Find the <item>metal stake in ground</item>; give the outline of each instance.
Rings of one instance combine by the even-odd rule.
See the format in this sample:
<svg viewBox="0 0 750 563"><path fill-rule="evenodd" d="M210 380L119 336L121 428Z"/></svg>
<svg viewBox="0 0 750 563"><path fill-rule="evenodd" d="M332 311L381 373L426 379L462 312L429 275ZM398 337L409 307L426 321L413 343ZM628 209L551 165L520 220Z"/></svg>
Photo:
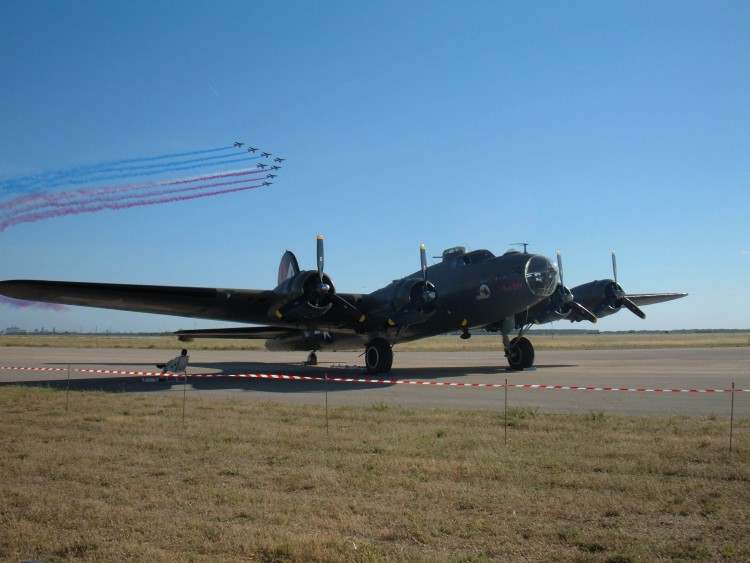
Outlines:
<svg viewBox="0 0 750 563"><path fill-rule="evenodd" d="M324 374L325 397L325 401L326 423L326 432L328 438L329 436L329 421L328 398L328 382L327 371Z"/></svg>
<svg viewBox="0 0 750 563"><path fill-rule="evenodd" d="M506 377L504 385L504 444L507 444L507 439L508 411L507 413L508 405L508 381Z"/></svg>
<svg viewBox="0 0 750 563"><path fill-rule="evenodd" d="M66 410L65 408L66 415L68 414L69 396L69 391L70 373L71 369L69 363L67 371L66 396Z"/></svg>
<svg viewBox="0 0 750 563"><path fill-rule="evenodd" d="M733 427L734 402L735 388L735 382L732 382L731 402L730 413L730 424L729 447L729 455L731 459L732 449Z"/></svg>
<svg viewBox="0 0 750 563"><path fill-rule="evenodd" d="M184 426L185 416L185 412L186 394L186 390L187 376L185 373L183 381L183 393L182 418L183 424Z"/></svg>

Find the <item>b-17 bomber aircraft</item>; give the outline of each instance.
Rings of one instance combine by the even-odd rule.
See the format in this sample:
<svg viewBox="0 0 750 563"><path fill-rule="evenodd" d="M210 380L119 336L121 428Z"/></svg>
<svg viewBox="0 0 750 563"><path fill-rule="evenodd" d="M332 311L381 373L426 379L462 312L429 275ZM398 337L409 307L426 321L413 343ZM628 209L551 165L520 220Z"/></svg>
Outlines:
<svg viewBox="0 0 750 563"><path fill-rule="evenodd" d="M557 264L543 256L513 249L498 257L488 250L469 251L460 246L443 251L441 262L428 267L424 245L420 248L421 269L369 294L339 293L324 268L323 238L319 235L317 241L317 269L301 271L294 253L286 251L279 266L277 287L266 290L163 286L31 280L0 281L0 294L17 299L253 324L248 327L177 331L181 339L206 337L265 339L267 349L311 352L309 362L316 363L315 352L322 350L356 350L363 346L366 369L370 373L389 373L393 362L393 345L460 330L462 338L468 338L473 330L483 329L501 334L504 351L511 369L520 370L531 367L534 361L534 347L525 335L532 325L561 319L593 321L616 312L623 306L642 316L639 306L684 297L685 293L647 294L626 294L615 279L594 281L569 289L563 283L560 257Z"/></svg>

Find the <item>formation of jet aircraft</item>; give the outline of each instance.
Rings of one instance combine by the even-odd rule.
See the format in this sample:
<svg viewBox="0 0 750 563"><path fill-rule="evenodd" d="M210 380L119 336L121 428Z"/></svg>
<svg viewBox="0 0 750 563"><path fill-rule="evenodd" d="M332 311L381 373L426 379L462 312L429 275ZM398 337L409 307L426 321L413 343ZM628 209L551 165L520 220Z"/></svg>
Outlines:
<svg viewBox="0 0 750 563"><path fill-rule="evenodd" d="M460 246L443 251L440 262L428 267L424 244L420 249L421 269L368 294L339 293L324 268L323 237L317 236L317 269L301 271L294 253L286 250L280 262L276 288L266 290L137 285L36 280L12 280L0 282L0 294L17 299L253 324L234 328L177 331L181 340L204 337L265 339L267 349L309 351L312 364L316 361L315 352L322 350L349 350L364 347L365 367L370 374L387 373L392 369L394 347L397 343L458 331L463 339L471 336L471 331L483 330L499 332L510 369L521 370L534 365L534 347L525 335L532 325L561 320L595 322L624 308L643 318L642 306L684 297L687 293L629 294L618 284L615 255L613 261L614 278L588 282L569 289L563 283L561 257L555 262L543 256L513 249L497 257L487 249L470 251Z"/></svg>
<svg viewBox="0 0 750 563"><path fill-rule="evenodd" d="M273 155L272 153L264 151L260 153L260 157L267 158ZM240 148L245 145L245 142L236 141L233 143L234 147ZM275 157L274 162L279 164L287 159L280 157ZM259 149L254 147L248 147L247 151L252 153L256 153ZM261 168L265 167L267 165L260 165L259 163L258 167ZM280 167L273 168L276 170L280 169Z"/></svg>

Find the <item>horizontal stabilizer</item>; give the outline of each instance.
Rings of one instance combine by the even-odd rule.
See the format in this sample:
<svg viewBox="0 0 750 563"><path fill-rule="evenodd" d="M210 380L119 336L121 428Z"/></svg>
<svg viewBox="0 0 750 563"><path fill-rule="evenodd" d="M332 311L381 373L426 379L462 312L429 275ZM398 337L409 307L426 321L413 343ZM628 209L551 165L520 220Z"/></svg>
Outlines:
<svg viewBox="0 0 750 563"><path fill-rule="evenodd" d="M185 341L196 338L222 338L245 339L271 339L298 332L297 329L278 327L254 326L248 327L239 327L211 329L202 329L180 330L174 333L181 340Z"/></svg>

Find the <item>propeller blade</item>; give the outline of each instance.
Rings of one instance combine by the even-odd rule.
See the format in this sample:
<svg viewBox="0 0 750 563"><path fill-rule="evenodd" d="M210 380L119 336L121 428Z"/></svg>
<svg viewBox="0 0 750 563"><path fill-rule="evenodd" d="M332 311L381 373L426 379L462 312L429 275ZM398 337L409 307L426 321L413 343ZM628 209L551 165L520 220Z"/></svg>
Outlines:
<svg viewBox="0 0 750 563"><path fill-rule="evenodd" d="M317 265L318 273L322 281L322 276L324 269L324 254L323 237L321 233L317 237Z"/></svg>
<svg viewBox="0 0 750 563"><path fill-rule="evenodd" d="M621 297L619 300L623 305L637 316L642 319L646 319L646 313L641 310L633 301L626 297Z"/></svg>
<svg viewBox="0 0 750 563"><path fill-rule="evenodd" d="M426 249L423 243L420 247L421 268L423 280L426 282L427 258L426 257Z"/></svg>
<svg viewBox="0 0 750 563"><path fill-rule="evenodd" d="M614 250L611 254L612 258L612 262L613 270L614 280L616 284L618 283L617 278L617 272L616 255Z"/></svg>
<svg viewBox="0 0 750 563"><path fill-rule="evenodd" d="M564 286L563 275L563 269L562 265L561 252L557 250L557 262L559 274L560 281L560 285Z"/></svg>
<svg viewBox="0 0 750 563"><path fill-rule="evenodd" d="M582 305L572 300L569 304L570 307L575 310L577 314L578 314L585 319L593 323L597 323L598 319L592 312Z"/></svg>
<svg viewBox="0 0 750 563"><path fill-rule="evenodd" d="M341 297L337 294L334 293L329 295L330 299L337 304L342 306L346 311L352 313L351 317L360 323L366 321L366 315L345 299Z"/></svg>

